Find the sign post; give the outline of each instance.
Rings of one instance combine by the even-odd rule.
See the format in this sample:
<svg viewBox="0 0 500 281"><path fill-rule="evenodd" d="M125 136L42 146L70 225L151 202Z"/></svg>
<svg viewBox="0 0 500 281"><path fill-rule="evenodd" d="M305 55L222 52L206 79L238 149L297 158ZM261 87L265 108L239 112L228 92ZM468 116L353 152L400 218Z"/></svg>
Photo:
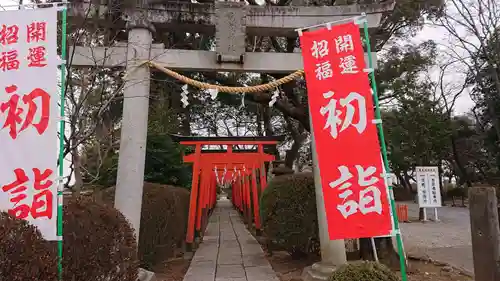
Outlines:
<svg viewBox="0 0 500 281"><path fill-rule="evenodd" d="M434 221L438 221L437 208L442 207L441 201L441 197L439 185L439 172L438 167L432 166L420 166L416 168L417 191L419 207L423 209L423 220L426 221L427 217L426 208L434 208Z"/></svg>
<svg viewBox="0 0 500 281"><path fill-rule="evenodd" d="M0 140L2 146L2 156L0 160L0 209L19 219L23 219L37 227L45 240L58 241L58 266L59 278L62 279L62 192L64 135L64 122L61 118L64 114L65 66L57 54L58 11L57 2L53 7L37 8L37 4L29 4L35 7L30 9L9 10L0 12ZM62 56L65 57L66 39L66 16L64 6L62 30ZM61 64L61 89L59 89L58 68ZM58 124L60 130L58 138Z"/></svg>

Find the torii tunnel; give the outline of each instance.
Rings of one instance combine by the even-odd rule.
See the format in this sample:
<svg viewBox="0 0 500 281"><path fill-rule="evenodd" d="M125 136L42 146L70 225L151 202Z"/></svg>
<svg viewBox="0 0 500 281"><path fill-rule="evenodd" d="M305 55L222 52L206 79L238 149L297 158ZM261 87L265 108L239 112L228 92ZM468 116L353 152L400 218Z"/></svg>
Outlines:
<svg viewBox="0 0 500 281"><path fill-rule="evenodd" d="M284 136L256 137L204 137L171 135L172 140L186 146L194 146L194 152L183 157L184 163L193 163L193 173L190 197L189 215L187 228L186 243L190 244L194 242L195 232L201 236L206 226L207 220L217 201L217 185L230 186L231 190L231 200L233 205L243 216L245 222L250 228L254 222L257 234L261 229L259 198L267 183L266 162L274 161L276 156L264 153L264 146L276 146L278 142L284 140ZM235 149L235 146L257 146L257 149ZM212 146L227 147L227 149L203 149L204 146Z"/></svg>

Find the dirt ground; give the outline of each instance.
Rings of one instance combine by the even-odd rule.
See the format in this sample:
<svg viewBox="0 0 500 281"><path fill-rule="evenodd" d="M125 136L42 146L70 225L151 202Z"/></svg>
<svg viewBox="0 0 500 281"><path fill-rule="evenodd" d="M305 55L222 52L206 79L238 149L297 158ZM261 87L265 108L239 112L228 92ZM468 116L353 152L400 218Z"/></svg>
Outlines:
<svg viewBox="0 0 500 281"><path fill-rule="evenodd" d="M185 275L189 268L191 262L192 254L189 259L185 257L185 248L178 248L175 252L175 257L165 257L164 261L159 263L155 265L152 269L155 273L156 279L158 281L182 281Z"/></svg>
<svg viewBox="0 0 500 281"><path fill-rule="evenodd" d="M426 261L418 260L414 260L410 259L409 269L408 276L408 281L471 281L475 280L471 277L463 274L459 271L449 266Z"/></svg>
<svg viewBox="0 0 500 281"><path fill-rule="evenodd" d="M408 213L411 223L401 223L400 226L403 238L405 250L409 256L423 257L427 257L433 260L442 262L464 270L469 273L473 273L473 261L471 236L470 215L468 208L444 206L438 209L439 222L429 221L424 223L418 221L419 209L417 203L405 202L408 207ZM432 209L427 214L430 219L434 218L434 213Z"/></svg>
<svg viewBox="0 0 500 281"><path fill-rule="evenodd" d="M267 258L277 275L280 279L280 281L297 281L301 280L300 277L304 268L318 261L313 259L307 260L294 260L285 252L273 252L272 256L267 256Z"/></svg>
<svg viewBox="0 0 500 281"><path fill-rule="evenodd" d="M436 264L434 263L425 261L410 259L408 273L408 281L473 281L473 278L469 277L454 269L448 266ZM273 252L273 255L268 257L268 259L281 281L301 281L300 275L301 276L303 268L310 265L316 261L312 260L292 260L288 254L284 252Z"/></svg>
<svg viewBox="0 0 500 281"><path fill-rule="evenodd" d="M168 260L162 263L155 266L154 271L156 274L157 281L183 281L184 276L188 269L190 264L190 260L187 260L181 257L182 258L177 258Z"/></svg>

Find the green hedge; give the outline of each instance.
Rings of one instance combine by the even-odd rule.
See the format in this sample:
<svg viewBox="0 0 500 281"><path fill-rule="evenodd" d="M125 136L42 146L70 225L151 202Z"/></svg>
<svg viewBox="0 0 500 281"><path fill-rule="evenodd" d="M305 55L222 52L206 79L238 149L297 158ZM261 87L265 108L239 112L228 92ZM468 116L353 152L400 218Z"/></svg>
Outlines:
<svg viewBox="0 0 500 281"><path fill-rule="evenodd" d="M141 262L141 266L147 269L152 269L153 266L167 258L175 256L176 254L175 250L185 241L189 208L190 193L187 189L183 188L145 182L144 187L139 238L139 258ZM109 204L113 204L114 198L115 188L113 187L104 191L102 195L102 199Z"/></svg>
<svg viewBox="0 0 500 281"><path fill-rule="evenodd" d="M75 197L65 201L63 212L63 280L80 281L136 281L138 266L136 241L131 226L120 212L111 207L96 201L91 197ZM0 213L0 280L19 281L31 280L44 281L57 281L57 243L53 241L44 241L39 231L24 220L16 219L4 213Z"/></svg>
<svg viewBox="0 0 500 281"><path fill-rule="evenodd" d="M65 202L63 212L63 236L64 240L63 253L63 280L82 281L94 280L99 281L135 281L137 277L138 264L136 239L132 227L121 213L112 207L101 203L88 196L72 198Z"/></svg>
<svg viewBox="0 0 500 281"><path fill-rule="evenodd" d="M27 280L50 281L54 281L57 279L55 249L51 243L44 241L39 231L33 226L29 224L24 220L17 219L5 212L0 212L0 280L21 281Z"/></svg>
<svg viewBox="0 0 500 281"><path fill-rule="evenodd" d="M264 233L273 245L275 247L285 250L295 257L299 257L310 254L318 254L320 250L316 246L318 242L318 229L317 220L316 201L314 189L314 178L312 173L297 173L299 174L283 175L275 177L270 181L261 198L261 215Z"/></svg>

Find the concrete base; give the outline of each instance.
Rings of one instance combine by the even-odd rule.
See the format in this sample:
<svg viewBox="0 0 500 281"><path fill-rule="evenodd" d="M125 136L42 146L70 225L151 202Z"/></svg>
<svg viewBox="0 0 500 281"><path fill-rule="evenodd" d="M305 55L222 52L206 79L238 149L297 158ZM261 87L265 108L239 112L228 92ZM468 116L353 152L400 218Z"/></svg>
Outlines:
<svg viewBox="0 0 500 281"><path fill-rule="evenodd" d="M319 263L316 263L311 266L304 268L302 275L302 277L303 281L327 281L332 274L338 267L333 265L329 265L321 262L317 262Z"/></svg>
<svg viewBox="0 0 500 281"><path fill-rule="evenodd" d="M140 268L139 269L138 273L138 277L137 281L155 281L157 280L154 272L148 271L144 269Z"/></svg>

